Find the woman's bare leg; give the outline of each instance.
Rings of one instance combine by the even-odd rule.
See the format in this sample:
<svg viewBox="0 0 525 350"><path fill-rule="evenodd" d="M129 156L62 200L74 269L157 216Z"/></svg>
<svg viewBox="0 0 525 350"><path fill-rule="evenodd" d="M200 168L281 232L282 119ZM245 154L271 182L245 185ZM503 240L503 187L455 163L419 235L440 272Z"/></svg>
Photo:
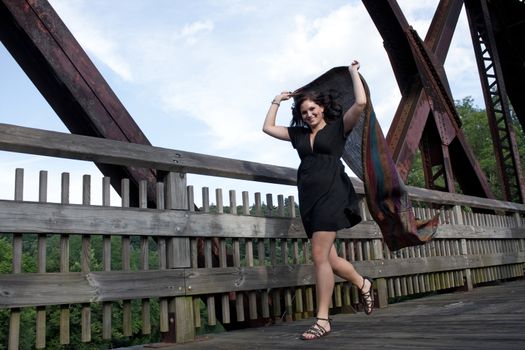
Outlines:
<svg viewBox="0 0 525 350"><path fill-rule="evenodd" d="M370 281L366 280L358 273L350 262L338 256L336 249L333 244L329 254L329 261L333 271L336 275L352 283L360 289L363 287L363 282L365 285L362 291L367 292L370 288Z"/></svg>
<svg viewBox="0 0 525 350"><path fill-rule="evenodd" d="M359 288L361 292L364 297L364 303L365 313L370 314L373 308L373 298L371 295L367 297L367 293L372 289L372 284L370 280L364 278L358 273L350 262L338 256L335 246L333 245L330 251L329 256L329 260L332 267L333 272L340 277L352 283Z"/></svg>
<svg viewBox="0 0 525 350"><path fill-rule="evenodd" d="M329 306L334 287L334 273L357 286L363 292L368 292L371 287L370 281L366 280L358 273L350 262L338 256L334 244L336 233L334 232L322 231L313 233L312 241L312 257L314 264L316 283L317 307L317 318L329 319ZM331 331L331 324L327 321L319 320L316 322L327 331ZM309 339L313 339L315 335L303 333L303 337Z"/></svg>
<svg viewBox="0 0 525 350"><path fill-rule="evenodd" d="M333 292L334 284L334 274L329 259L330 251L336 236L336 232L323 231L315 232L311 240L312 244L312 257L314 265L316 282L317 310L317 318L328 319L330 300ZM332 330L328 321L319 320L316 322L327 331ZM310 339L315 337L312 334L303 333L303 337Z"/></svg>

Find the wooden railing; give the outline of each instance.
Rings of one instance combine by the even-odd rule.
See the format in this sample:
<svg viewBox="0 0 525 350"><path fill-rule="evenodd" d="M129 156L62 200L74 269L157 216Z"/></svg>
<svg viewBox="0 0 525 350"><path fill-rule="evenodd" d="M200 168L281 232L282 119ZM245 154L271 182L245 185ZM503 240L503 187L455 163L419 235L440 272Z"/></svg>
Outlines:
<svg viewBox="0 0 525 350"><path fill-rule="evenodd" d="M315 292L309 245L297 215L294 198L267 194L264 203L261 193L242 192L242 203L236 203L236 192L231 190L226 206L222 188L215 189L214 200L210 199L210 188L201 188L202 208L195 212L193 187L186 184L186 173L192 173L291 185L296 184L294 169L94 138L0 124L0 150L11 151L167 171L168 175L155 185L157 208L147 208L149 183L139 182L139 207L129 207L129 180L121 179L122 207L109 206L110 178L102 178L103 205L91 205L91 177L83 176L83 205L69 204L69 173L62 173L61 203L47 203L47 171L40 172L39 202L23 202L24 169L17 169L14 200L0 200L0 245L0 267L8 265L9 270L0 272L0 316L5 315L9 330L8 343L10 349L17 349L28 336L37 348L91 341L95 337L111 341L117 332L128 338L138 333L146 334L159 333L166 339L173 336L177 342L191 341L197 331L219 324L228 329L248 324L289 321L311 316L315 309ZM429 218L440 208L441 222L437 237L426 245L404 249L395 253L388 251L377 227L366 210L361 183L352 178L361 200L360 206L365 220L353 229L339 231L336 245L339 253L354 264L358 271L374 278L378 308L403 297L462 287L470 289L482 283L523 276L525 259L525 205L412 188L410 192L418 218ZM332 302L333 312L360 309L357 288L337 278ZM34 310L35 334L26 334L22 328L26 310ZM52 318L59 318L57 336L46 331ZM80 339L72 339L72 328L80 329ZM56 247L57 254L48 257L51 247Z"/></svg>

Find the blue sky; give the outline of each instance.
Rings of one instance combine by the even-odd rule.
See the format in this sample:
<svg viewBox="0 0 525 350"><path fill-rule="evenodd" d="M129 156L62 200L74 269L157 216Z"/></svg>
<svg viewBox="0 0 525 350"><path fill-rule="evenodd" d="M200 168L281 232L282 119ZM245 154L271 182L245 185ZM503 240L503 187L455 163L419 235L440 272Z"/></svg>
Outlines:
<svg viewBox="0 0 525 350"><path fill-rule="evenodd" d="M376 113L386 134L400 99L400 94L380 36L361 1L319 0L198 0L194 1L170 0L50 0L51 4L85 50L153 145L182 150L292 167L297 167L299 160L291 145L271 138L262 133L261 126L270 102L278 92L298 88L334 66L346 65L354 59L361 61L361 72L369 84ZM59 201L60 172L71 172L71 203L80 203L80 183L83 174L92 174L92 204L100 204L102 176L91 163L0 152L0 199L13 199L14 168L25 168L26 178L24 200L37 200L38 170L49 171L49 201ZM0 43L0 122L44 129L68 132L63 124L4 47ZM481 90L466 18L463 10L460 18L445 65L454 99L472 96L476 105L483 105ZM294 186L279 186L190 175L188 182L196 188L196 202L200 204L200 188L208 185L212 195L216 187L250 192L251 201L254 192L296 195ZM409 22L424 39L438 0L399 0L400 6ZM289 124L289 103L282 103L277 123ZM119 198L113 193L111 205L119 205Z"/></svg>

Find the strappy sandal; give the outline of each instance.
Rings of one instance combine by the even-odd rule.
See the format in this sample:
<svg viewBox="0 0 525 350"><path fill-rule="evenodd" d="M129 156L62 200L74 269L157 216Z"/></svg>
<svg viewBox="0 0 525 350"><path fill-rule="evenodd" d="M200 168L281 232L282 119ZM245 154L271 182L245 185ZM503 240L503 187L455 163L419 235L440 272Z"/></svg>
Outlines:
<svg viewBox="0 0 525 350"><path fill-rule="evenodd" d="M369 315L373 312L374 303L373 282L371 278L364 276L363 279L363 285L360 290L361 292L362 301L365 314ZM370 283L370 288L367 293L363 292L363 287L364 289L366 281L367 279Z"/></svg>
<svg viewBox="0 0 525 350"><path fill-rule="evenodd" d="M305 340L314 340L326 336L331 333L331 323L332 319L328 318L322 318L316 317L316 322L303 334L309 334L314 336L310 338L303 336L302 334L300 339ZM328 321L330 328L328 331L318 323L319 320L324 321Z"/></svg>

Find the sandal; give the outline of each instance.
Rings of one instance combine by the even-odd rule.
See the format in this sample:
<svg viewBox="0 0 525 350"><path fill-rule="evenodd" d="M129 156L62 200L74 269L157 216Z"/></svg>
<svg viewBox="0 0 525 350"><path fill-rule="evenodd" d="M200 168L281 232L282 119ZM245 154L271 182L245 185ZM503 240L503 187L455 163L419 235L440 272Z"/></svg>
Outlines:
<svg viewBox="0 0 525 350"><path fill-rule="evenodd" d="M373 282L371 278L364 276L363 279L363 285L360 290L361 292L362 301L365 314L369 315L373 312L374 303ZM370 281L370 288L367 293L363 292L363 290L364 289L366 280Z"/></svg>
<svg viewBox="0 0 525 350"><path fill-rule="evenodd" d="M302 335L300 339L305 340L313 340L318 339L327 335L331 333L331 329L328 332L325 328L318 324L318 320L324 321L328 321L328 322L331 328L331 323L332 319L328 318L322 318L316 317L316 321L306 332L302 333L305 334L310 334L314 336L311 338L306 337Z"/></svg>

